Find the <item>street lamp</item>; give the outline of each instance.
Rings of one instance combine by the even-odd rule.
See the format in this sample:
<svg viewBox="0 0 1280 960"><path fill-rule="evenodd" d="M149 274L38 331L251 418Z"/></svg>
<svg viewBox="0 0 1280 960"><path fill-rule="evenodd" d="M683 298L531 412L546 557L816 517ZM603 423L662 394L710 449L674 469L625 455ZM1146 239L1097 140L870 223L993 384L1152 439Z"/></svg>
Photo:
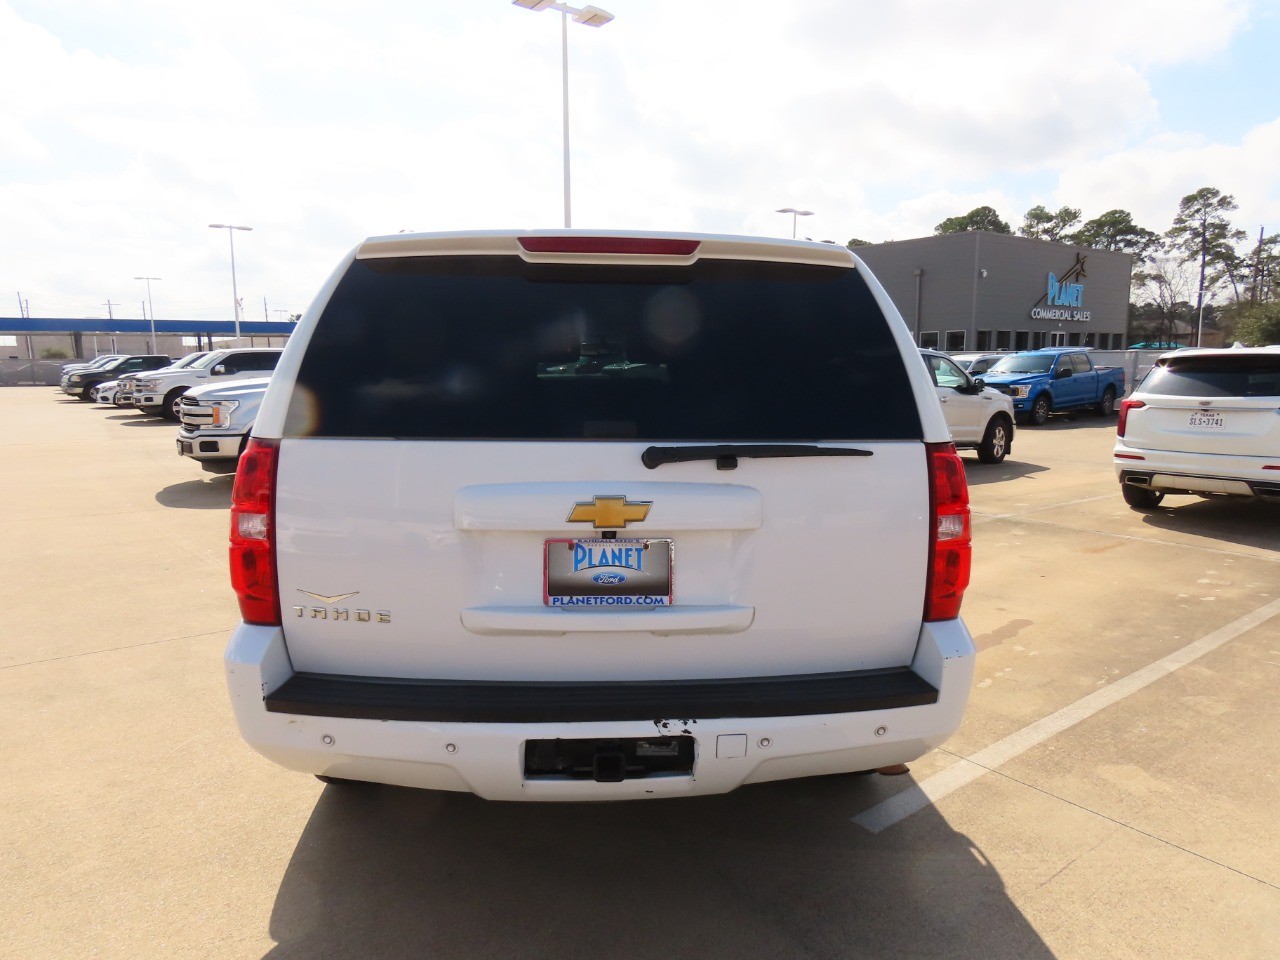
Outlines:
<svg viewBox="0 0 1280 960"><path fill-rule="evenodd" d="M788 213L792 215L793 219L793 230L792 239L796 239L796 232L797 218L800 216L809 216L813 215L813 211L801 210L791 207L781 208L775 211L779 213Z"/></svg>
<svg viewBox="0 0 1280 960"><path fill-rule="evenodd" d="M154 314L154 310L152 305L151 290L150 284L152 280L158 281L162 279L157 277L144 277L140 276L133 279L146 281L148 313L150 314L150 351L153 355L156 354L156 338Z"/></svg>
<svg viewBox="0 0 1280 960"><path fill-rule="evenodd" d="M240 303L237 290L234 254L234 231L238 230L245 231L251 231L253 227L222 224L210 224L209 227L213 229L227 229L230 243L231 268L233 287L233 300L235 331L235 338L238 346L240 339Z"/></svg>
<svg viewBox="0 0 1280 960"><path fill-rule="evenodd" d="M562 12L562 89L563 111L563 165L564 225L567 230L571 225L569 107L567 32L568 16L572 15L575 22L592 27L600 27L613 20L613 15L599 8L592 6L576 8L554 0L513 0L513 4L537 13L548 8Z"/></svg>

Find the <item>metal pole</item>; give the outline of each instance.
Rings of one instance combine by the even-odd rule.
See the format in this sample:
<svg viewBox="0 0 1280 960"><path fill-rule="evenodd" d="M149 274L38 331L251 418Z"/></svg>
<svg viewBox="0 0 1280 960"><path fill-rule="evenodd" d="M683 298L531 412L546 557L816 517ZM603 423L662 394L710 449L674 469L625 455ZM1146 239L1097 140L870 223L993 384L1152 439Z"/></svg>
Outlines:
<svg viewBox="0 0 1280 960"><path fill-rule="evenodd" d="M135 279L140 279L146 281L147 291L147 311L150 316L150 352L154 355L157 351L154 312L150 283L153 279L158 280L163 278L151 277L135 277Z"/></svg>
<svg viewBox="0 0 1280 960"><path fill-rule="evenodd" d="M568 54L567 49L567 26L568 14L562 10L562 88L563 110L563 159L564 225L566 229L571 228L570 148L569 115Z"/></svg>
<svg viewBox="0 0 1280 960"><path fill-rule="evenodd" d="M236 277L234 253L234 229L229 227L228 232L230 243L231 268L233 284L233 308L236 344L239 345L240 333L240 313L238 293Z"/></svg>

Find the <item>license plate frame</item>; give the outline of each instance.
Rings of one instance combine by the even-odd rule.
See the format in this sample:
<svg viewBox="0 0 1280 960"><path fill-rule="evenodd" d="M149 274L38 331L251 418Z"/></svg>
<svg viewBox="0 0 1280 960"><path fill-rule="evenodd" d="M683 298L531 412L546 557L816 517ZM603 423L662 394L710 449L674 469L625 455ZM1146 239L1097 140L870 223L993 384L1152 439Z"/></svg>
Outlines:
<svg viewBox="0 0 1280 960"><path fill-rule="evenodd" d="M625 538L573 537L569 538L549 538L544 541L543 560L544 605L552 608L605 610L612 611L641 610L674 605L674 541L669 538Z"/></svg>

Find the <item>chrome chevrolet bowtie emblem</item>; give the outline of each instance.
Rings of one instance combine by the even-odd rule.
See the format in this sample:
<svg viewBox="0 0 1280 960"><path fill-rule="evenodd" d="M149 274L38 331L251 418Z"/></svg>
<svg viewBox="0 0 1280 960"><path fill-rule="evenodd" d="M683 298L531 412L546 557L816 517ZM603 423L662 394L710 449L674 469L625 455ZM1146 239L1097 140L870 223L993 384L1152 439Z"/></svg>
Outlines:
<svg viewBox="0 0 1280 960"><path fill-rule="evenodd" d="M574 505L567 518L567 522L582 523L591 522L594 529L610 529L625 528L630 522L639 522L644 521L652 506L652 502L636 502L628 501L625 496L597 496L590 502L579 502Z"/></svg>

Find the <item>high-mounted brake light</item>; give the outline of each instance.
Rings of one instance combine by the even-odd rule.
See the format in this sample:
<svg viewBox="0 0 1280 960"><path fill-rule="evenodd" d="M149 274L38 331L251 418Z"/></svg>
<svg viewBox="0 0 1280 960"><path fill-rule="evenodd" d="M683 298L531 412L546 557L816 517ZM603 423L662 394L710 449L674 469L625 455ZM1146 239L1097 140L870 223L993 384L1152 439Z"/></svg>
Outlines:
<svg viewBox="0 0 1280 960"><path fill-rule="evenodd" d="M926 444L929 467L930 495L931 506L929 556L924 619L931 622L958 618L965 590L970 580L971 566L971 534L969 499L963 462L952 443Z"/></svg>
<svg viewBox="0 0 1280 960"><path fill-rule="evenodd" d="M281 617L278 597L274 542L276 477L278 462L278 441L251 439L239 461L232 493L230 543L230 561L232 585L237 595L243 620L247 623L272 626L280 625Z"/></svg>
<svg viewBox="0 0 1280 960"><path fill-rule="evenodd" d="M523 249L533 253L648 255L689 256L698 250L701 241L677 239L566 236L549 236L545 237L520 237L519 242Z"/></svg>
<svg viewBox="0 0 1280 960"><path fill-rule="evenodd" d="M1131 409L1138 409L1146 406L1145 402L1140 400L1126 399L1122 401L1120 408L1117 425L1117 437L1124 437L1127 425L1127 420L1128 414Z"/></svg>

